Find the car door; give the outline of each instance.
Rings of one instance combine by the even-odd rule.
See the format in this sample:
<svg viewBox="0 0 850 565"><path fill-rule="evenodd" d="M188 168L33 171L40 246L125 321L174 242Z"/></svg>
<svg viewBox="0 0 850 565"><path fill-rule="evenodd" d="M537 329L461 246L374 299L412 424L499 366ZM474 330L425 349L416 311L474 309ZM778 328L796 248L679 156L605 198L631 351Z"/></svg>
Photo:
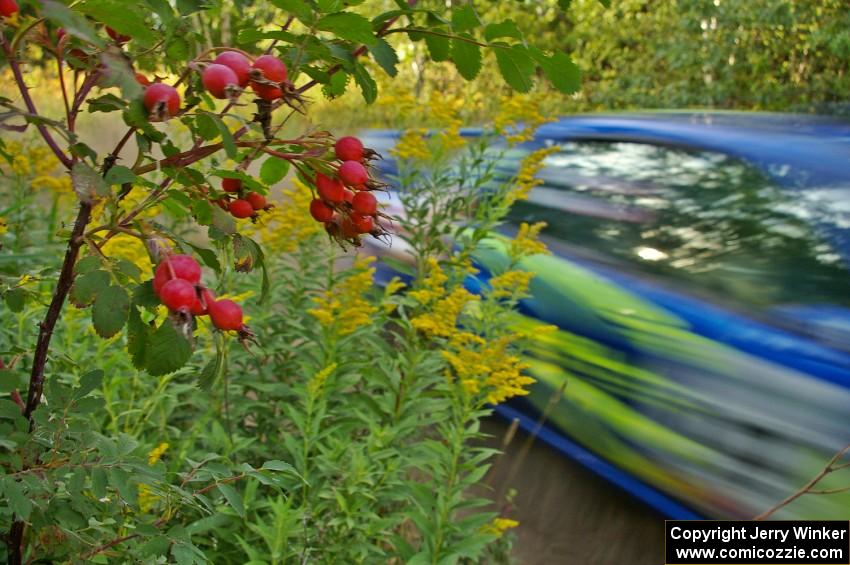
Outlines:
<svg viewBox="0 0 850 565"><path fill-rule="evenodd" d="M624 141L546 141L559 146L538 177L545 181L511 211L510 223L546 221L544 238L554 255L530 258L523 266L537 273L518 325L532 328L539 320L558 325L558 332L536 336L528 362L537 381L529 397L513 405L525 413L539 413L556 401L547 416L549 424L596 455L707 516L747 518L760 513L800 487L840 448L850 442L850 359L847 350L819 338L819 330L796 331L802 325L783 323L782 308L801 303L842 310L848 308L847 269L800 195L777 185L757 168L723 154ZM848 518L849 495L802 497L778 516ZM501 171L508 176L528 152L542 144L538 142L503 151ZM477 258L485 268L497 260L489 250Z"/></svg>

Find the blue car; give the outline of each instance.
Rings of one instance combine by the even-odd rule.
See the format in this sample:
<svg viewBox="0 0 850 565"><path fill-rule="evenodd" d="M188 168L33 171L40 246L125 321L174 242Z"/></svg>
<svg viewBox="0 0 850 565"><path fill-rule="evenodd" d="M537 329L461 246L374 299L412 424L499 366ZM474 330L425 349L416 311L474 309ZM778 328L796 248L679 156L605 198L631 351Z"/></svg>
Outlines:
<svg viewBox="0 0 850 565"><path fill-rule="evenodd" d="M555 402L538 437L671 518L750 518L770 508L810 480L838 450L850 443L850 124L821 117L742 113L650 113L567 117L539 128L533 141L514 147L497 147L498 169L509 179L527 153L545 146L556 146L538 177L544 182L510 212L508 230L522 222L548 222L543 237L553 255L530 258L523 266L537 273L517 325L555 324L560 330L536 338L527 359L536 382L530 395L498 407L497 412L531 429L548 404ZM775 518L850 518L850 493L802 496L776 513ZM363 135L364 143L387 155L399 132L377 131ZM500 258L488 250L476 257L483 277ZM846 488L850 474L834 473L819 488ZM396 164L389 159L380 165L391 184ZM465 130L464 136L478 137L480 130Z"/></svg>

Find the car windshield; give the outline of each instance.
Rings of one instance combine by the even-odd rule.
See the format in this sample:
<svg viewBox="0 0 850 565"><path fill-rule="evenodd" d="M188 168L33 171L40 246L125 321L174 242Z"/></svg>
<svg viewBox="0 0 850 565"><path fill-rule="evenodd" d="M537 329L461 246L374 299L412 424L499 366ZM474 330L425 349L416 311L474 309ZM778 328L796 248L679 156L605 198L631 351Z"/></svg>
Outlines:
<svg viewBox="0 0 850 565"><path fill-rule="evenodd" d="M841 251L847 252L850 217L850 188L790 189L778 186L756 167L724 154L628 142L580 142L559 143L558 151L549 156L538 176L544 183L533 190L528 199L517 203L510 215L511 223L545 221L548 225L543 234L607 259L628 263L629 267L685 282L694 289L762 305L793 302L825 302L850 306L850 295L847 291L847 270ZM532 148L502 149L501 176L509 177Z"/></svg>

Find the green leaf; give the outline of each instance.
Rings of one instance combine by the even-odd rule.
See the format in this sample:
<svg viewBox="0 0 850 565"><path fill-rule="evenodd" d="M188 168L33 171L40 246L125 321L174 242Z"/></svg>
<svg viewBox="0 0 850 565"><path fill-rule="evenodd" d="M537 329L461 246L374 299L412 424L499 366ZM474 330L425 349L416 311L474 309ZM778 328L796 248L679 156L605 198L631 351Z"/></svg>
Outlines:
<svg viewBox="0 0 850 565"><path fill-rule="evenodd" d="M514 21L510 20L506 20L499 23L495 23L487 25L484 31L484 36L487 41L492 41L498 38L508 37L523 40L523 35L516 25Z"/></svg>
<svg viewBox="0 0 850 565"><path fill-rule="evenodd" d="M149 338L146 349L145 362L147 372L153 376L161 376L172 373L183 367L191 356L192 352L191 346L187 339L178 333L172 324L171 320L166 319L156 331Z"/></svg>
<svg viewBox="0 0 850 565"><path fill-rule="evenodd" d="M494 52L497 59L497 63L503 78L513 89L519 92L528 92L533 86L532 76L535 69L534 61L529 54L527 49L522 46L517 45L513 46L495 47Z"/></svg>
<svg viewBox="0 0 850 565"><path fill-rule="evenodd" d="M349 75L344 71L339 71L330 76L330 82L323 86L323 91L326 97L330 98L334 98L343 94L344 94L347 86Z"/></svg>
<svg viewBox="0 0 850 565"><path fill-rule="evenodd" d="M92 303L100 292L109 287L110 282L110 278L107 272L99 270L89 272L77 277L70 294L70 298L72 303L79 307L83 307Z"/></svg>
<svg viewBox="0 0 850 565"><path fill-rule="evenodd" d="M237 148L232 134L227 126L219 116L210 115L219 131L226 154L229 158L234 159L237 157Z"/></svg>
<svg viewBox="0 0 850 565"><path fill-rule="evenodd" d="M108 93L96 98L91 98L86 101L89 106L88 112L110 112L118 110L123 110L127 105L126 101L111 93Z"/></svg>
<svg viewBox="0 0 850 565"><path fill-rule="evenodd" d="M134 304L131 308L129 313L127 327L127 350L131 357L131 361L134 367L138 369L145 369L145 354L151 330L150 325L145 323L142 319L138 309L135 304L137 299L134 292ZM146 286L150 286L149 282Z"/></svg>
<svg viewBox="0 0 850 565"><path fill-rule="evenodd" d="M80 379L80 387L74 391L75 398L82 398L88 395L88 394L101 386L103 380L104 374L103 370L96 369L84 374Z"/></svg>
<svg viewBox="0 0 850 565"><path fill-rule="evenodd" d="M428 49L431 59L436 62L446 61L450 59L451 55L450 50L450 43L448 38L440 36L425 34L424 39Z"/></svg>
<svg viewBox="0 0 850 565"><path fill-rule="evenodd" d="M240 517L245 517L245 511L244 504L241 496L235 488L228 484L224 483L219 483L217 487L228 503Z"/></svg>
<svg viewBox="0 0 850 565"><path fill-rule="evenodd" d="M384 70L389 76L394 77L397 75L396 65L398 64L398 58L396 53L392 46L383 38L378 38L375 44L368 49L375 60Z"/></svg>
<svg viewBox="0 0 850 565"><path fill-rule="evenodd" d="M101 57L101 61L104 67L102 78L102 86L106 87L113 86L119 87L125 100L132 100L137 99L142 96L142 88L136 79L134 70L129 63L123 56L110 52L104 52Z"/></svg>
<svg viewBox="0 0 850 565"><path fill-rule="evenodd" d="M469 4L465 4L452 10L452 30L457 33L466 31L478 27L481 23L471 3Z"/></svg>
<svg viewBox="0 0 850 565"><path fill-rule="evenodd" d="M86 0L77 6L80 11L103 23L118 32L132 37L133 41L144 47L151 47L157 39L150 24L146 22L147 11L141 8L139 3L122 0Z"/></svg>
<svg viewBox="0 0 850 565"><path fill-rule="evenodd" d="M11 511L19 518L23 520L27 520L31 514L32 508L32 503L26 495L23 486L11 477L7 477L0 484L4 493L4 497Z"/></svg>
<svg viewBox="0 0 850 565"><path fill-rule="evenodd" d="M91 202L94 198L107 196L109 193L109 187L100 175L90 166L82 162L77 162L73 167L71 173L72 184L79 199L83 202Z"/></svg>
<svg viewBox="0 0 850 565"><path fill-rule="evenodd" d="M104 178L105 182L110 185L120 185L126 183L134 183L138 177L128 167L117 165L109 169Z"/></svg>
<svg viewBox="0 0 850 565"><path fill-rule="evenodd" d="M377 97L377 84L363 65L358 62L355 66L353 74L355 81L361 90L363 97L367 104L373 103Z"/></svg>
<svg viewBox="0 0 850 565"><path fill-rule="evenodd" d="M271 186L281 181L289 171L290 165L289 161L270 156L262 163L260 170L260 178L264 184Z"/></svg>
<svg viewBox="0 0 850 565"><path fill-rule="evenodd" d="M4 293L4 300L10 311L17 313L23 310L26 300L27 295L26 291L21 288L13 288Z"/></svg>
<svg viewBox="0 0 850 565"><path fill-rule="evenodd" d="M218 206L212 206L212 227L218 230L224 234L229 235L236 233L236 224L234 218L228 213L223 210Z"/></svg>
<svg viewBox="0 0 850 565"><path fill-rule="evenodd" d="M128 260L120 257L116 262L115 266L117 270L128 278L137 283L141 282L141 275L142 277L141 269L136 265Z"/></svg>
<svg viewBox="0 0 850 565"><path fill-rule="evenodd" d="M279 460L271 460L263 463L261 469L275 471L285 472L289 472L294 474L299 475L295 468L290 464L286 462Z"/></svg>
<svg viewBox="0 0 850 565"><path fill-rule="evenodd" d="M100 268L102 264L100 257L96 255L89 255L80 259L75 266L75 273L78 275L82 275L91 272Z"/></svg>
<svg viewBox="0 0 850 565"><path fill-rule="evenodd" d="M572 0L558 0L558 4L559 8L565 11L568 10L571 4Z"/></svg>
<svg viewBox="0 0 850 565"><path fill-rule="evenodd" d="M219 134L219 130L213 117L208 112L200 112L195 119L195 127L198 134L205 140L209 141L215 139Z"/></svg>
<svg viewBox="0 0 850 565"><path fill-rule="evenodd" d="M451 57L459 73L467 80L471 80L475 78L481 70L482 64L482 57L480 47L476 44L456 38L451 41ZM473 38L468 34L460 34L464 37L471 39Z"/></svg>
<svg viewBox="0 0 850 565"><path fill-rule="evenodd" d="M41 15L53 23L58 27L62 27L68 34L82 39L100 48L104 46L102 39L86 18L71 10L66 6L53 0L43 0L42 3Z"/></svg>
<svg viewBox="0 0 850 565"><path fill-rule="evenodd" d="M561 92L565 94L571 94L576 92L580 89L581 83L581 72L579 68L568 55L562 52L556 52L549 58L539 50L535 48L531 48L529 52L539 65L543 71L547 79Z"/></svg>
<svg viewBox="0 0 850 565"><path fill-rule="evenodd" d="M109 338L118 333L124 326L127 320L130 302L126 292L121 286L111 285L97 293L92 312L92 319L95 330L101 338Z"/></svg>
<svg viewBox="0 0 850 565"><path fill-rule="evenodd" d="M376 44L376 38L372 31L372 26L369 20L362 16L351 12L337 12L339 13L330 14L320 19L316 24L317 29L330 32L343 39L364 44L370 46Z"/></svg>
<svg viewBox="0 0 850 565"><path fill-rule="evenodd" d="M0 393L8 393L18 388L22 385L26 386L22 379L23 373L7 369L0 369Z"/></svg>
<svg viewBox="0 0 850 565"><path fill-rule="evenodd" d="M105 497L107 492L107 475L105 471L102 467L96 467L92 469L91 476L91 487L92 493L97 500L101 499Z"/></svg>
<svg viewBox="0 0 850 565"><path fill-rule="evenodd" d="M314 19L314 14L312 9L308 3L303 0L271 0L272 4L281 9L286 11L295 16L304 23L311 23Z"/></svg>

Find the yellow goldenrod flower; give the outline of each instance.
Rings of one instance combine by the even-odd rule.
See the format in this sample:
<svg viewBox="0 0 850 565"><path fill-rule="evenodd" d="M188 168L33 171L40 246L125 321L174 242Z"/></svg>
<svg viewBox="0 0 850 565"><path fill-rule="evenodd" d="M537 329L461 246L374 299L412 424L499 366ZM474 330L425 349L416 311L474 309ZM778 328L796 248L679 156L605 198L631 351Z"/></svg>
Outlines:
<svg viewBox="0 0 850 565"><path fill-rule="evenodd" d="M122 258L137 266L143 274L152 273L153 265L150 259L147 248L141 240L128 234L120 233L113 237L103 246L102 251L106 256L116 258Z"/></svg>
<svg viewBox="0 0 850 565"><path fill-rule="evenodd" d="M427 276L425 277L421 288L409 292L407 295L422 304L427 304L436 299L443 296L445 292L444 284L448 281L448 277L442 269L437 259L430 256L427 260Z"/></svg>
<svg viewBox="0 0 850 565"><path fill-rule="evenodd" d="M19 176L28 176L31 172L31 166L29 158L22 154L19 154L14 156L11 166L14 173Z"/></svg>
<svg viewBox="0 0 850 565"><path fill-rule="evenodd" d="M167 450L170 446L167 442L163 442L149 452L148 457L148 464L152 466L156 464Z"/></svg>
<svg viewBox="0 0 850 565"><path fill-rule="evenodd" d="M493 121L496 132L505 136L507 142L511 145L531 140L537 128L542 124L553 120L553 118L546 118L541 113L540 107L542 99L539 94L514 94L503 99L500 105L499 110Z"/></svg>
<svg viewBox="0 0 850 565"><path fill-rule="evenodd" d="M427 335L433 336L450 337L456 330L457 320L462 311L469 303L479 300L478 296L472 294L462 287L457 287L449 294L435 303L430 311L415 317L411 321L414 328Z"/></svg>
<svg viewBox="0 0 850 565"><path fill-rule="evenodd" d="M428 131L424 129L408 129L403 133L395 147L389 152L400 159L412 159L425 160L431 157L431 153L425 140Z"/></svg>
<svg viewBox="0 0 850 565"><path fill-rule="evenodd" d="M375 257L363 256L357 256L352 267L351 274L313 300L316 306L307 312L317 319L321 325L332 328L340 335L346 335L352 333L359 328L370 323L377 309L363 296L372 286L375 269L369 265Z"/></svg>
<svg viewBox="0 0 850 565"><path fill-rule="evenodd" d="M509 257L515 262L524 257L539 254L550 254L545 244L539 241L539 234L546 226L546 222L540 222L530 225L524 222L520 226L517 235L511 240L508 252Z"/></svg>
<svg viewBox="0 0 850 565"><path fill-rule="evenodd" d="M517 299L527 296L530 282L534 275L530 272L517 270L510 270L491 278L489 282L491 289L489 296L498 299L504 298Z"/></svg>
<svg viewBox="0 0 850 565"><path fill-rule="evenodd" d="M337 363L331 363L331 364L317 372L310 380L307 387L310 395L314 398L318 396L324 387L325 383L330 375L337 369Z"/></svg>
<svg viewBox="0 0 850 565"><path fill-rule="evenodd" d="M490 523L482 527L482 532L499 536L503 535L506 530L517 527L520 523L517 521L512 519L497 517Z"/></svg>
<svg viewBox="0 0 850 565"><path fill-rule="evenodd" d="M5 218L1 217L0 218L0 235L6 234L8 230L7 225Z"/></svg>
<svg viewBox="0 0 850 565"><path fill-rule="evenodd" d="M553 146L536 150L527 155L522 161L516 177L516 184L506 196L506 204L509 205L518 200L525 200L533 188L543 183L543 181L536 178L537 173L543 168L545 158L549 155L558 151L558 148Z"/></svg>

